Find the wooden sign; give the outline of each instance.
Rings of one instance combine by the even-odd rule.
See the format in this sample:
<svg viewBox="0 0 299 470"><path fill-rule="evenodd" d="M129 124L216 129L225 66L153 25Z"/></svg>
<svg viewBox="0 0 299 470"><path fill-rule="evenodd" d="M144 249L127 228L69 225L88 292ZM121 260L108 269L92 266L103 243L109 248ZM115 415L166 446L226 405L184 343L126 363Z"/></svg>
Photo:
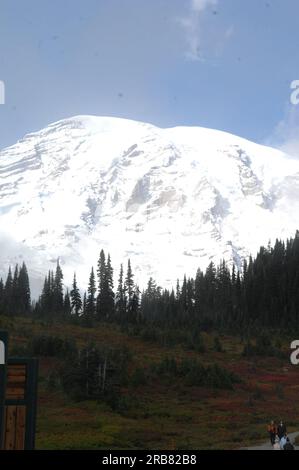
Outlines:
<svg viewBox="0 0 299 470"><path fill-rule="evenodd" d="M0 373L0 403L1 407L0 414L0 448L4 450L27 450L34 449L35 443L35 430L36 416L37 394L38 362L36 359L20 358L6 358ZM7 334L5 345L7 356Z"/></svg>

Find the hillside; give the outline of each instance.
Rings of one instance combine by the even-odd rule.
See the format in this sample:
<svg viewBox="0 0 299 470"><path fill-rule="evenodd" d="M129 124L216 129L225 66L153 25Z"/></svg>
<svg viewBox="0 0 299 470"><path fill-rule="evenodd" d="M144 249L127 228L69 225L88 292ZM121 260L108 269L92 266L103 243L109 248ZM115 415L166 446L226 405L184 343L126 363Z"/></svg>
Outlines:
<svg viewBox="0 0 299 470"><path fill-rule="evenodd" d="M289 431L295 431L299 428L297 399L299 383L299 367L290 366L288 354L288 339L282 340L282 357L255 357L247 358L242 355L245 343L240 338L221 335L219 339L223 352L215 351L215 333L202 333L205 352L197 351L182 340L170 344L169 338L158 342L138 333L121 331L115 324L99 324L92 329L76 325L47 324L41 321L21 318L10 318L1 316L0 328L10 330L10 354L27 355L30 341L43 335L74 340L80 349L88 343L111 349L123 349L129 359L129 382L119 390L122 399L117 404L96 400L73 400L60 387L57 373L63 362L63 357L40 357L40 374L37 435L37 448L42 449L199 449L231 449L251 446L265 441L267 436L265 429L269 420L283 418L288 425ZM177 379L169 373L162 373L153 380L146 381L136 378L136 369L149 370L151 364L161 363L167 358L174 358L179 362L186 358L198 360L206 366L215 363L238 375L243 380L231 389L221 389L204 386L189 385L181 378ZM273 340L275 344L281 342L276 334Z"/></svg>

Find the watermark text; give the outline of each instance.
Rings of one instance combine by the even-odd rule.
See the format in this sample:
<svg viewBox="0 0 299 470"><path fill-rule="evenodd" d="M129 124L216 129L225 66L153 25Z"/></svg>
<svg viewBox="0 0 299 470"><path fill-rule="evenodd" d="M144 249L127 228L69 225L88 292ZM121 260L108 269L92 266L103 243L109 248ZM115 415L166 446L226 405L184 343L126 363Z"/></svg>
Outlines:
<svg viewBox="0 0 299 470"><path fill-rule="evenodd" d="M291 342L290 348L294 351L291 353L290 360L293 365L299 365L299 340L295 340Z"/></svg>
<svg viewBox="0 0 299 470"><path fill-rule="evenodd" d="M294 90L291 94L290 99L291 104L296 105L298 105L299 103L299 80L293 80L291 83L290 87L293 91Z"/></svg>

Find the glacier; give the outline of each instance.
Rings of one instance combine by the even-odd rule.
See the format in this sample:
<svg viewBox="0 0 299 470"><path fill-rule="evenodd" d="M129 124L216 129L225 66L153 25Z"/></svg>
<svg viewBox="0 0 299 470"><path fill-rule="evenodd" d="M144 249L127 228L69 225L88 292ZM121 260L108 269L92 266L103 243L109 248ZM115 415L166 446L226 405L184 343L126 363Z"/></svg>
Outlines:
<svg viewBox="0 0 299 470"><path fill-rule="evenodd" d="M194 276L198 267L204 269L212 261L218 264L222 258L240 267L244 259L277 238L289 238L299 227L299 160L277 149L257 144L226 132L200 127L188 127L160 128L154 125L120 118L91 116L76 116L56 122L37 132L28 134L14 145L0 151L0 276L5 278L8 266L25 261L28 267L34 296L38 295L48 269L54 269L58 258L63 269L65 285L69 287L75 270L80 286L86 287L91 266L95 267L101 249L110 253L117 281L120 262L125 264L130 257L137 284L143 288L151 275L161 286L170 288L185 275Z"/></svg>

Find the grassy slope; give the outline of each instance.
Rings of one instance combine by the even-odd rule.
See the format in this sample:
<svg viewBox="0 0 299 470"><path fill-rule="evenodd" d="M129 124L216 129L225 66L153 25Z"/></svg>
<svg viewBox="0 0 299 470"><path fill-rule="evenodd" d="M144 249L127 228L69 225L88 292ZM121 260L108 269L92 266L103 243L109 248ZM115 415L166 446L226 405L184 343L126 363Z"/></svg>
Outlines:
<svg viewBox="0 0 299 470"><path fill-rule="evenodd" d="M159 383L135 388L131 386L122 391L129 397L130 408L121 414L114 412L106 404L93 401L74 403L60 391L49 391L46 385L46 377L59 365L56 359L40 358L40 377L37 434L37 448L44 449L139 449L226 449L242 447L265 441L267 422L271 419L283 419L288 423L290 431L299 429L298 397L299 385L299 367L291 366L288 360L269 358L250 360L245 359L240 355L243 347L239 338L227 337L220 338L226 353L215 353L212 348L213 339L211 335L203 335L208 351L202 354L187 350L182 347L168 348L127 336L112 325L104 325L91 329L70 325L45 326L41 323L21 318L13 319L0 318L0 328L9 330L11 349L25 344L32 335L43 333L66 335L74 338L79 346L91 340L100 345L125 345L131 350L133 358L133 366L143 366L171 354L179 359L188 356L197 356L205 365L216 362L239 374L245 383L236 386L234 391L214 390L198 387L187 387L180 383L165 384Z"/></svg>

